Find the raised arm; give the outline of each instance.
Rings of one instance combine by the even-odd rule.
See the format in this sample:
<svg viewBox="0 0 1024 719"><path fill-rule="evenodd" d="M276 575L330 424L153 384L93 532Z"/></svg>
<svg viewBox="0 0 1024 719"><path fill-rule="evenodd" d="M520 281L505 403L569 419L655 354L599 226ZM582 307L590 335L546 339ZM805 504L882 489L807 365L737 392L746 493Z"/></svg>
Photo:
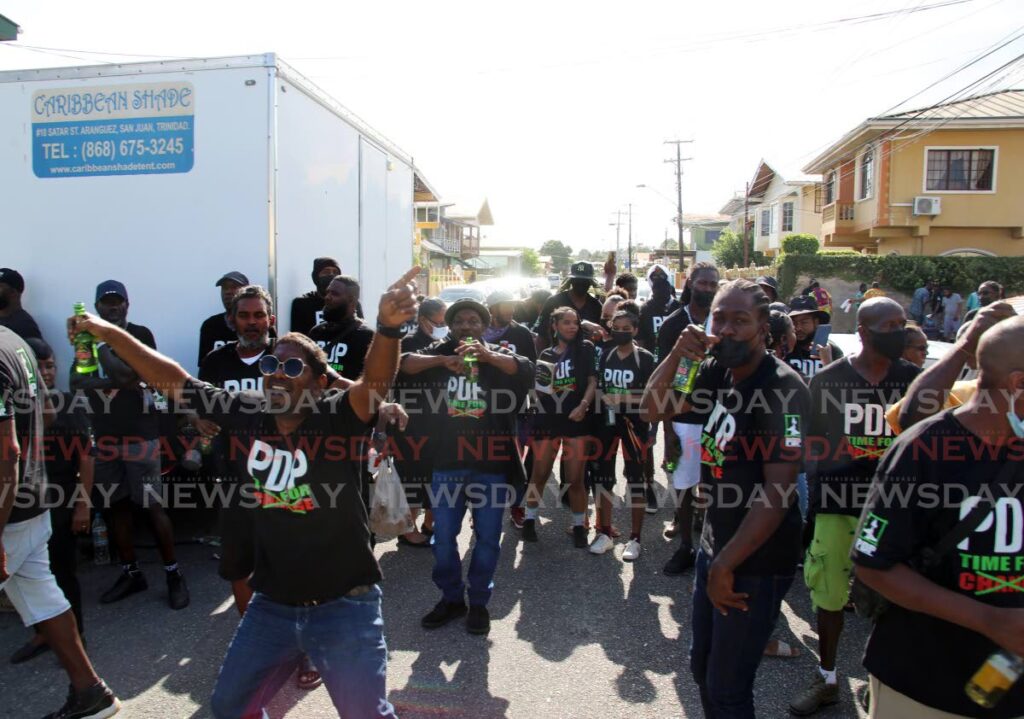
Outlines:
<svg viewBox="0 0 1024 719"><path fill-rule="evenodd" d="M699 363L705 358L707 351L719 341L716 337L707 335L702 327L691 324L683 330L667 356L658 364L645 389L641 401L641 418L647 422L658 422L667 420L676 415L685 413L692 408L686 397L673 388L674 379L680 363L684 358Z"/></svg>
<svg viewBox="0 0 1024 719"><path fill-rule="evenodd" d="M144 344L122 329L89 313L82 315L75 315L67 320L69 340L80 332L89 332L99 341L105 343L115 352L121 361L151 387L176 400L181 400L184 385L190 378L187 372L176 362Z"/></svg>
<svg viewBox="0 0 1024 719"><path fill-rule="evenodd" d="M355 414L364 422L369 422L387 396L396 375L399 363L401 338L399 330L403 324L416 316L417 306L413 281L421 269L417 266L409 270L382 295L378 311L378 326L382 329L375 334L368 351L362 376L348 390L349 401ZM397 336L385 336L384 331Z"/></svg>

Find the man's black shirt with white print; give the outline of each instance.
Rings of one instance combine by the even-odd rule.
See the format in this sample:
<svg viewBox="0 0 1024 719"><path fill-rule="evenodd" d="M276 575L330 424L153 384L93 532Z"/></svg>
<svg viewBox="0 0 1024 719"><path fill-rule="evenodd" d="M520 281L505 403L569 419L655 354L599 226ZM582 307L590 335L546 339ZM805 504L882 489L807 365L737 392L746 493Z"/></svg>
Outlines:
<svg viewBox="0 0 1024 719"><path fill-rule="evenodd" d="M922 370L903 359L892 362L885 378L877 385L869 384L853 366L848 357L834 362L817 373L810 383L812 403L809 425L809 458L817 461L813 478L811 506L819 513L860 516L879 460L895 439L895 434L885 418L886 411L904 396L908 387Z"/></svg>
<svg viewBox="0 0 1024 719"><path fill-rule="evenodd" d="M232 391L252 391L263 392L263 376L259 368L259 360L267 353L273 351L273 343L264 351L253 357L244 359L239 356L237 349L237 340L226 344L208 353L200 365L198 378L215 386Z"/></svg>
<svg viewBox="0 0 1024 719"><path fill-rule="evenodd" d="M667 317L662 324L657 337L659 363L668 356L683 330L689 325L694 323L690 314L688 306L680 306ZM671 421L687 424L702 424L703 420L700 416L692 412L675 415Z"/></svg>
<svg viewBox="0 0 1024 719"><path fill-rule="evenodd" d="M366 356L374 335L373 331L360 320L356 319L338 323L323 322L309 331L308 336L326 352L328 364L343 377L354 381L359 378L363 371Z"/></svg>
<svg viewBox="0 0 1024 719"><path fill-rule="evenodd" d="M667 318L680 308L679 302L670 295L665 303L653 297L643 304L640 311L640 324L637 340L642 347L653 353L656 361L665 355L661 353L661 346L659 342L660 331Z"/></svg>
<svg viewBox="0 0 1024 719"><path fill-rule="evenodd" d="M786 363L790 366L808 383L825 366L820 357L812 356L812 349L810 345L798 345L785 359ZM838 345L829 340L827 344L831 348L833 362L843 357L844 353Z"/></svg>
<svg viewBox="0 0 1024 719"><path fill-rule="evenodd" d="M205 383L190 380L185 391L197 395L189 400L199 416L218 422L228 443L228 459L240 483L227 485L230 491L239 492L230 512L222 514L222 577L232 581L250 577L252 588L275 601L289 604L340 597L355 587L379 582L382 574L371 549L367 515L361 492L358 452L369 426L354 413L347 393L331 389L317 400L296 432L284 437L278 432L274 416L267 412L262 394L230 392Z"/></svg>
<svg viewBox="0 0 1024 719"><path fill-rule="evenodd" d="M804 435L810 400L807 387L795 372L771 354L766 354L753 374L739 383L734 382L731 370L724 368L714 359L706 360L701 366L691 400L697 413L704 419L701 440L702 483L711 495L702 541L703 550L713 555L731 540L751 507L760 500L779 501L777 494L763 495L765 465L777 463L799 463L802 457ZM769 539L734 570L736 574L757 575L788 575L794 572L800 554L802 522L793 491L793 501L782 522Z"/></svg>
<svg viewBox="0 0 1024 719"><path fill-rule="evenodd" d="M1018 491L1024 481L1023 469L1001 490L987 486L1007 462L1024 465L1024 444L1020 440L996 450L964 427L950 410L916 424L900 435L881 462L851 555L855 565L885 571L899 564L910 565L932 582L948 590L994 607L1024 609L1024 503ZM943 620L892 604L874 625L866 650L863 665L885 685L921 703L952 714L997 719L1024 716L1024 685L1018 682L994 709L983 709L965 696L964 685L998 647L984 636ZM971 535L943 557L937 567L925 570L920 561L921 551L935 546L969 511L977 499L961 502L966 497L996 498L996 508Z"/></svg>
<svg viewBox="0 0 1024 719"><path fill-rule="evenodd" d="M485 334L485 339L488 343L507 348L511 352L526 358L532 362L536 362L537 356L535 341L535 335L527 328L514 321L500 331L489 329Z"/></svg>

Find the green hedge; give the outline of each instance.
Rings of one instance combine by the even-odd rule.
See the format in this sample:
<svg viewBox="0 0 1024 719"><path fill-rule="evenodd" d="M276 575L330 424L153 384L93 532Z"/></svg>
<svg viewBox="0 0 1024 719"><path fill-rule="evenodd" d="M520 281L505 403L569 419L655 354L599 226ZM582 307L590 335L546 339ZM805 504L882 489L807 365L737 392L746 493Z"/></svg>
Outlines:
<svg viewBox="0 0 1024 719"><path fill-rule="evenodd" d="M883 289L890 289L910 294L929 279L935 279L965 296L976 289L984 280L995 280L1003 285L1008 297L1024 293L1024 257L972 257L886 256L864 255L848 252L821 252L815 255L784 254L779 260L777 277L780 285L780 296L789 298L798 290L796 286L797 278L802 275L812 276L822 280L833 277L852 282L879 282Z"/></svg>

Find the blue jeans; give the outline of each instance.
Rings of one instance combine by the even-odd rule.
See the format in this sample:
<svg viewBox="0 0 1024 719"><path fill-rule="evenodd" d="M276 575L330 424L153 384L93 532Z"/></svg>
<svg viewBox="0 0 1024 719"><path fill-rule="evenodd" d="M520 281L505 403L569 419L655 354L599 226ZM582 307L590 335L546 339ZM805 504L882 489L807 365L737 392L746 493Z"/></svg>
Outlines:
<svg viewBox="0 0 1024 719"><path fill-rule="evenodd" d="M804 471L797 475L797 492L798 504L800 509L801 517L806 521L809 507L809 488L807 480L807 475Z"/></svg>
<svg viewBox="0 0 1024 719"><path fill-rule="evenodd" d="M706 719L751 719L755 716L753 700L753 686L758 667L779 615L781 603L793 580L793 575L767 576L735 575L734 592L747 593L748 612L732 609L724 617L712 606L707 594L708 571L712 559L701 551L697 553L692 616L692 642L690 650L691 671L699 690Z"/></svg>
<svg viewBox="0 0 1024 719"><path fill-rule="evenodd" d="M468 598L471 605L486 606L492 593L493 579L499 556L501 528L504 511L510 504L515 492L505 476L464 469L434 471L431 489L434 521L433 549L435 561L432 577L435 584L442 592L444 601L454 603L465 602L466 588L462 578L462 563L458 551L457 540L467 508L471 510L476 538L468 572Z"/></svg>
<svg viewBox="0 0 1024 719"><path fill-rule="evenodd" d="M303 653L307 654L319 673L340 716L397 718L386 696L387 650L383 633L380 588L374 587L369 593L350 598L345 597L314 607L294 607L273 602L260 593L254 595L230 645L216 682L211 702L213 716L217 719L247 719L260 717L262 711L295 670Z"/></svg>

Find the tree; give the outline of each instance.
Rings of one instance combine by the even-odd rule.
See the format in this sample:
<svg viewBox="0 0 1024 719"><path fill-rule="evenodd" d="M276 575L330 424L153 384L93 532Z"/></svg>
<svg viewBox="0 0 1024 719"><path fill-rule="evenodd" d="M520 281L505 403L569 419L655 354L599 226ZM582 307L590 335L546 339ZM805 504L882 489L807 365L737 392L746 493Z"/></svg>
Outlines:
<svg viewBox="0 0 1024 719"><path fill-rule="evenodd" d="M661 244L661 249L665 250L674 251L678 250L678 244L677 240L671 239L667 239Z"/></svg>
<svg viewBox="0 0 1024 719"><path fill-rule="evenodd" d="M743 238L738 234L729 230L724 230L711 248L716 264L722 269L744 266L744 253ZM751 250L747 261L759 266L767 264L767 259L762 252Z"/></svg>
<svg viewBox="0 0 1024 719"><path fill-rule="evenodd" d="M577 259L583 261L592 261L594 258L593 254L587 249L581 249L577 256Z"/></svg>
<svg viewBox="0 0 1024 719"><path fill-rule="evenodd" d="M540 276L542 268L539 259L539 253L531 248L526 248L522 251L521 262L522 272L524 276Z"/></svg>
<svg viewBox="0 0 1024 719"><path fill-rule="evenodd" d="M543 243L538 254L551 256L553 269L558 272L564 272L568 270L571 263L572 251L571 247L556 240L548 240Z"/></svg>

